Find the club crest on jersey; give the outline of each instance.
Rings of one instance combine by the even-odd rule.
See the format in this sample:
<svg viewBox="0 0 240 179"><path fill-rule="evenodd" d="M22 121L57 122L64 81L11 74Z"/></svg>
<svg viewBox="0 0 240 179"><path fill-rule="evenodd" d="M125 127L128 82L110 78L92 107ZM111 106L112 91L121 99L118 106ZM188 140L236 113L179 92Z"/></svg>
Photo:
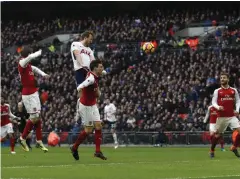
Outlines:
<svg viewBox="0 0 240 179"><path fill-rule="evenodd" d="M80 52L80 54L84 53L85 54L89 56L90 56L90 52L84 49L83 48Z"/></svg>

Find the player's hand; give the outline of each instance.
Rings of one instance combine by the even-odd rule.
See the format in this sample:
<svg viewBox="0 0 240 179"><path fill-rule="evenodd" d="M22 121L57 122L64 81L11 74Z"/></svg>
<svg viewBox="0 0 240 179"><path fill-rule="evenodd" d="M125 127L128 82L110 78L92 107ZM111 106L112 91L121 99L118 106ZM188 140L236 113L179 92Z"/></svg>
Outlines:
<svg viewBox="0 0 240 179"><path fill-rule="evenodd" d="M238 117L239 116L239 112L238 112L234 110L234 115Z"/></svg>
<svg viewBox="0 0 240 179"><path fill-rule="evenodd" d="M222 111L224 110L224 107L223 106L219 106L219 110Z"/></svg>
<svg viewBox="0 0 240 179"><path fill-rule="evenodd" d="M45 79L49 79L50 78L50 74L49 76L48 74L44 76Z"/></svg>
<svg viewBox="0 0 240 179"><path fill-rule="evenodd" d="M17 124L18 124L17 120L12 120L12 123Z"/></svg>
<svg viewBox="0 0 240 179"><path fill-rule="evenodd" d="M22 119L20 117L16 117L16 120L19 121Z"/></svg>
<svg viewBox="0 0 240 179"><path fill-rule="evenodd" d="M39 50L36 52L30 55L34 58L38 58L37 57L41 56L42 52L41 48L40 50Z"/></svg>
<svg viewBox="0 0 240 179"><path fill-rule="evenodd" d="M102 72L102 76L105 76L107 73L104 69Z"/></svg>

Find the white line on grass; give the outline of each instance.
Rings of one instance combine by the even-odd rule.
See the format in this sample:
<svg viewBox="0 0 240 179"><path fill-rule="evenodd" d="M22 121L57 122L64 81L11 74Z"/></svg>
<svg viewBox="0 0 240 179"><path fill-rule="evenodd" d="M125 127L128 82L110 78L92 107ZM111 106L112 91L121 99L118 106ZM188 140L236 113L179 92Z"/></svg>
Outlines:
<svg viewBox="0 0 240 179"><path fill-rule="evenodd" d="M88 164L82 164L80 163L76 164L60 165L47 165L33 166L35 165L27 166L10 166L2 167L2 169L13 169L30 168L51 168L66 167L70 167L79 165L82 166L97 166L112 165L110 166L114 165L118 165L135 164L151 164L158 163L157 161L155 162L149 162L140 161L136 162L129 162L125 163L127 162L110 163L104 163ZM191 161L175 161L172 163L188 163ZM221 160L214 160L215 162L219 162Z"/></svg>
<svg viewBox="0 0 240 179"><path fill-rule="evenodd" d="M214 178L218 178L233 177L240 177L240 175L223 175L221 176L208 176L194 177L183 177L169 178L158 178L161 179L203 179Z"/></svg>

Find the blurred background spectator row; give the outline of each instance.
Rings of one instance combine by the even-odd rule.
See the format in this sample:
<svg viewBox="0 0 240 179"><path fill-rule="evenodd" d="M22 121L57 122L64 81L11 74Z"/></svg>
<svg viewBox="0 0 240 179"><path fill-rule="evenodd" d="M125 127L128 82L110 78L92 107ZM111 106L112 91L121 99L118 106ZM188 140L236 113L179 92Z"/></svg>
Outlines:
<svg viewBox="0 0 240 179"><path fill-rule="evenodd" d="M69 52L71 41L67 44L67 50L62 52L58 45L53 44L45 46L38 46L37 41L57 33L78 33L91 28L96 34L93 47L96 55L103 60L105 67L109 74L100 80L100 84L102 95L99 101L100 114L103 119L103 109L107 98L117 106L117 131L154 131L158 130L177 131L196 131L205 130L203 120L213 92L218 87L219 75L223 70L231 74L230 84L240 90L240 69L239 30L239 11L233 10L225 12L214 8L201 8L180 10L172 8L162 9L157 8L150 11L138 11L141 13L122 13L112 16L98 17L94 16L84 17L65 17L30 20L10 20L2 21L1 48L1 84L2 94L6 96L12 107L13 113L17 111L17 104L21 99L21 89L17 66L19 54L5 52L5 48L15 45L32 44L35 49L44 48L44 54L32 63L51 76L48 81L38 76L39 91L42 104L43 131L52 131L61 132L66 131L79 132L80 122L75 122L75 118L77 95L72 60ZM172 38L175 32L193 23L208 25L216 25L214 21L226 24L230 28L220 29L200 43L197 37L185 38L178 37ZM156 53L147 55L142 52L140 46L142 41L156 40L158 44ZM109 126L105 125L104 130ZM101 50L101 55L97 54Z"/></svg>

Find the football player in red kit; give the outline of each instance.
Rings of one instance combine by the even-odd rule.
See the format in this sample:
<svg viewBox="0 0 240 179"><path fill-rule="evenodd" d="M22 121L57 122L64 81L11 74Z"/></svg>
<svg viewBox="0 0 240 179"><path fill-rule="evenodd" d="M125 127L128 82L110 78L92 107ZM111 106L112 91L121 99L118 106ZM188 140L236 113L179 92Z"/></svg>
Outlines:
<svg viewBox="0 0 240 179"><path fill-rule="evenodd" d="M213 95L212 102L213 107L217 109L218 111L218 116L216 124L216 133L213 137L211 143L210 157L212 158L215 156L214 153L215 148L219 140L222 133L226 130L228 126L232 129L236 129L238 133L235 138L235 140L232 145L231 150L238 158L240 158L240 154L238 152L237 147L239 146L240 140L240 123L237 117L235 117L239 115L240 101L238 92L236 89L229 86L229 76L227 73L223 73L220 75L220 79L221 87L215 90Z"/></svg>
<svg viewBox="0 0 240 179"><path fill-rule="evenodd" d="M96 148L94 156L103 159L101 160L105 160L107 159L103 154L100 149L100 145L102 140L102 130L101 132L102 127L101 123L102 123L97 105L97 99L100 95L100 93L98 83L99 78L102 74L103 69L103 65L101 61L99 60L95 60L91 62L90 66L90 70L91 70L87 75L86 80L81 83L77 88L78 91L82 90L82 94L80 98L79 110L80 116L82 120L84 126L84 130L80 133L77 139L74 144L70 147L70 149L75 160L79 160L78 149L79 145L83 142L90 133L92 133L93 127L95 128L95 144Z"/></svg>

